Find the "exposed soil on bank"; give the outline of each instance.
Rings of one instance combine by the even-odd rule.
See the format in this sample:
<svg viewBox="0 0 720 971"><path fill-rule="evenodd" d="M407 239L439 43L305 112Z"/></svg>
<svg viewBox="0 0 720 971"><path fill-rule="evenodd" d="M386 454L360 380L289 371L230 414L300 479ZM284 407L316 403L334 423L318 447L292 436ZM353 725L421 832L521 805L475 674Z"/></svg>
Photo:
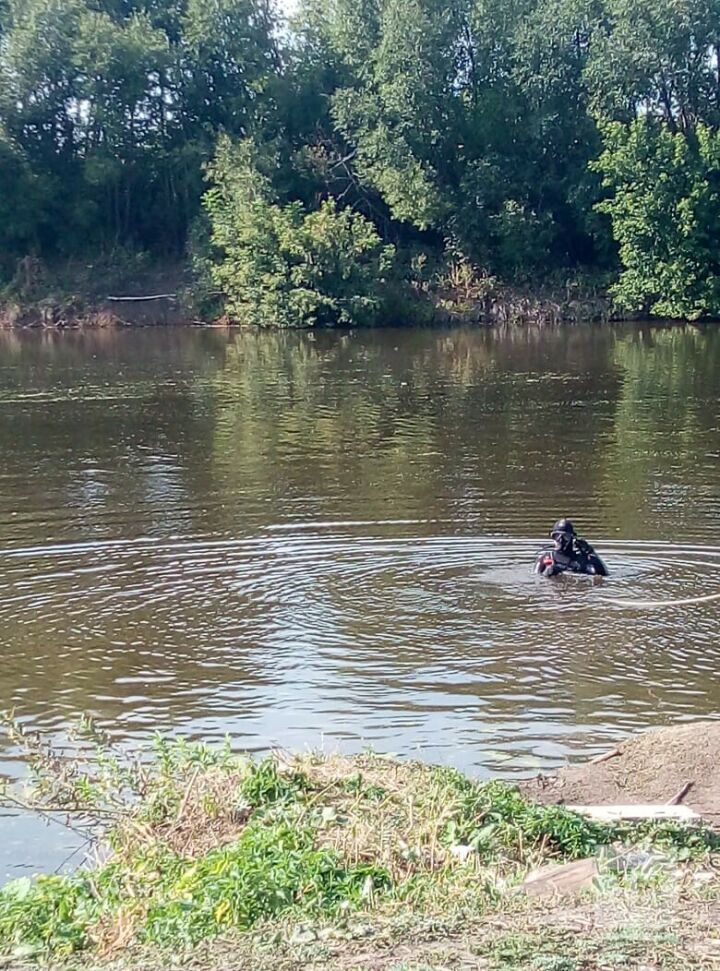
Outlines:
<svg viewBox="0 0 720 971"><path fill-rule="evenodd" d="M653 730L618 745L621 754L604 762L567 767L554 776L540 776L519 785L526 798L545 804L563 804L567 805L665 803L673 799L688 782L693 784L682 802L702 815L709 825L720 831L720 722L707 721Z"/></svg>
<svg viewBox="0 0 720 971"><path fill-rule="evenodd" d="M638 971L702 971L720 968L720 904L716 901L681 898L651 900L630 893L613 898L601 898L593 903L575 901L547 904L522 913L494 916L445 939L411 939L382 948L377 946L332 957L324 963L275 966L275 971L374 971L556 971L608 971L613 968L632 968ZM222 971L231 971L233 964L225 964Z"/></svg>
<svg viewBox="0 0 720 971"><path fill-rule="evenodd" d="M39 328L56 329L86 327L173 325L195 323L190 297L190 274L188 268L178 263L128 269L109 261L99 262L97 266L85 264L69 264L65 270L49 271L37 261L28 260L20 262L14 284L0 296L0 327L28 329Z"/></svg>

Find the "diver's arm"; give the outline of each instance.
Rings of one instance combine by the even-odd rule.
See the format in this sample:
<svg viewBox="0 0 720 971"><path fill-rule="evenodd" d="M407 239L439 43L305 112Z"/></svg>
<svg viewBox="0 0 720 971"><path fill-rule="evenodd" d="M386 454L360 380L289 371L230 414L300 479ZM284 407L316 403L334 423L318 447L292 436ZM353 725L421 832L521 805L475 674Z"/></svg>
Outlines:
<svg viewBox="0 0 720 971"><path fill-rule="evenodd" d="M557 571L555 568L555 563L550 551L544 550L539 553L536 559L534 570L535 574L547 576L553 576Z"/></svg>
<svg viewBox="0 0 720 971"><path fill-rule="evenodd" d="M595 575L601 576L605 577L609 575L609 571L604 563L597 553L593 550L588 559L589 565L593 567Z"/></svg>
<svg viewBox="0 0 720 971"><path fill-rule="evenodd" d="M608 576L609 572L606 566L594 549L585 539L578 539L576 543L576 547L579 554L586 558L587 565L592 569L589 572L599 576Z"/></svg>

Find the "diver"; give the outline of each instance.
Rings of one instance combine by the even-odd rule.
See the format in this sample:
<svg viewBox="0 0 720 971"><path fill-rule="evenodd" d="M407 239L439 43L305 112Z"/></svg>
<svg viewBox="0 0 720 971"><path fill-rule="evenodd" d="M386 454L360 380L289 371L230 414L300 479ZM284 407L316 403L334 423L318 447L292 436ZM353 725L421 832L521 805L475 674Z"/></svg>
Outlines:
<svg viewBox="0 0 720 971"><path fill-rule="evenodd" d="M544 550L538 555L534 569L534 573L549 577L556 576L566 572L604 577L608 575L607 567L588 542L578 536L572 522L567 519L562 519L554 524L549 536L554 540L554 549Z"/></svg>

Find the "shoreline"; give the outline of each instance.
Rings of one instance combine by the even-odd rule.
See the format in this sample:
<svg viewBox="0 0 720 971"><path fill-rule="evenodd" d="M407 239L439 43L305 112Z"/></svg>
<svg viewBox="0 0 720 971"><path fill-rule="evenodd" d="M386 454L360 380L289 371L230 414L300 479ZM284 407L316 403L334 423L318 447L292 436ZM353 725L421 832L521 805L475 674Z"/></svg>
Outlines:
<svg viewBox="0 0 720 971"><path fill-rule="evenodd" d="M0 292L0 329L48 330L190 325L206 327L247 325L228 318L218 306L208 311L206 298L197 292L190 268L182 262L148 265L138 256L134 265L132 258L118 261L117 265L110 260L96 265L74 264L49 270L37 261L21 261L15 281ZM385 322L374 326L467 325L486 327L513 324L542 326L637 319L638 314L622 314L615 309L605 287L581 278L556 284L518 285L495 283L488 287L402 284L392 297Z"/></svg>
<svg viewBox="0 0 720 971"><path fill-rule="evenodd" d="M75 301L69 304L50 302L39 305L0 307L0 330L53 331L90 329L194 326L204 328L235 327L260 331L286 329L270 325L262 328L250 326L223 316L205 318L197 317L181 297L157 299L147 303L126 301L90 303ZM399 322L394 320L369 328L429 326L473 326L489 328L508 325L531 326L549 326L632 321L638 316L611 313L604 304L590 305L573 301L564 305L554 300L528 297L520 293L509 293L491 302L464 302L458 294L415 306L422 311L414 318L413 312ZM346 329L339 324L338 328L291 328L297 330L322 330Z"/></svg>
<svg viewBox="0 0 720 971"><path fill-rule="evenodd" d="M9 732L40 772L41 788L29 799L37 812L66 814L72 825L98 824L113 848L100 866L65 877L24 878L0 890L0 967L20 968L38 960L57 968L160 971L172 959L199 971L239 968L298 971L302 968L366 969L517 968L598 969L620 947L637 967L661 954L670 958L660 968L705 968L707 954L720 954L720 837L715 830L669 822L599 824L564 807L560 801L571 773L605 771L625 776L636 761L664 764L672 752L680 774L704 772L686 798L690 807L710 787L720 787L720 723L698 723L644 733L619 746L619 757L562 770L552 784L543 776L522 783L474 782L455 770L371 754L357 756L276 754L259 762L181 740L158 739L151 754L121 753L88 722L76 755L58 761L50 749L9 721ZM642 788L625 788L626 803L648 800Z"/></svg>

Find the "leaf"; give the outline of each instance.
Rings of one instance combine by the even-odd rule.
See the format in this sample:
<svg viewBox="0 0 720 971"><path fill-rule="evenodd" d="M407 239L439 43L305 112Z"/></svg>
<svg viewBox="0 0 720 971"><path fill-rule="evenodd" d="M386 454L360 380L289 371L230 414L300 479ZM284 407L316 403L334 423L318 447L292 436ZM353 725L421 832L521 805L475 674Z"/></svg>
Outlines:
<svg viewBox="0 0 720 971"><path fill-rule="evenodd" d="M34 881L28 877L23 877L7 884L2 891L5 894L11 895L17 901L23 901L29 896L34 886Z"/></svg>

